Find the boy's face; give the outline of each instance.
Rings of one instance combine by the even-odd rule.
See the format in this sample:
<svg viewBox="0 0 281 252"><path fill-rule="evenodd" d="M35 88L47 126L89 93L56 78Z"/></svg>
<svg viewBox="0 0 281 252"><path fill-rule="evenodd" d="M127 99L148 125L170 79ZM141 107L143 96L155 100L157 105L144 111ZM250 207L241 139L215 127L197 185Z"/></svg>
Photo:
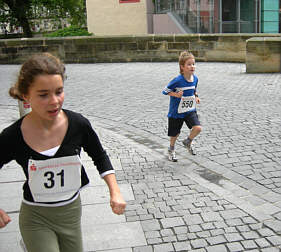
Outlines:
<svg viewBox="0 0 281 252"><path fill-rule="evenodd" d="M179 66L181 67L182 74L185 75L192 75L194 73L195 69L195 60L194 58L190 58L186 60L184 65Z"/></svg>

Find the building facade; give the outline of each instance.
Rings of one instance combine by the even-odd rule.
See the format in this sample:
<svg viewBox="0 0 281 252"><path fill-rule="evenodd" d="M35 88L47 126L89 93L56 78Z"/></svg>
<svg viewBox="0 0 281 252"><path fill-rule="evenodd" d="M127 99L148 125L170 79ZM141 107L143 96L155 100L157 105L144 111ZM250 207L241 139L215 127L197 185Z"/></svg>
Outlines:
<svg viewBox="0 0 281 252"><path fill-rule="evenodd" d="M148 34L152 33L157 34L201 33L276 33L280 32L280 12L281 0L153 0L87 0L87 15L88 31L96 35L109 35Z"/></svg>
<svg viewBox="0 0 281 252"><path fill-rule="evenodd" d="M155 10L156 15L168 15L173 19L178 21L179 25L183 26L186 32L199 33L257 33L261 32L268 33L276 33L280 32L279 28L280 24L280 10L281 0L155 0Z"/></svg>
<svg viewBox="0 0 281 252"><path fill-rule="evenodd" d="M152 19L153 11L153 4L151 0L86 0L87 14L87 21L88 31L96 35L111 35L146 34L153 33Z"/></svg>

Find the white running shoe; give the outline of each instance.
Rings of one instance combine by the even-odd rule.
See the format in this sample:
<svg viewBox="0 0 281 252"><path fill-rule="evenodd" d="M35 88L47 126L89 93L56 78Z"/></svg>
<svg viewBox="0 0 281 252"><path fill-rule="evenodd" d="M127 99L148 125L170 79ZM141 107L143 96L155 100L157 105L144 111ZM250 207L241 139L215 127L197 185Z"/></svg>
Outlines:
<svg viewBox="0 0 281 252"><path fill-rule="evenodd" d="M177 162L178 160L177 161L175 150L172 150L168 149L168 159L173 162Z"/></svg>
<svg viewBox="0 0 281 252"><path fill-rule="evenodd" d="M188 142L186 139L182 141L182 142L185 148L186 147L188 151L191 155L196 155L196 153L194 147L193 148L191 142Z"/></svg>

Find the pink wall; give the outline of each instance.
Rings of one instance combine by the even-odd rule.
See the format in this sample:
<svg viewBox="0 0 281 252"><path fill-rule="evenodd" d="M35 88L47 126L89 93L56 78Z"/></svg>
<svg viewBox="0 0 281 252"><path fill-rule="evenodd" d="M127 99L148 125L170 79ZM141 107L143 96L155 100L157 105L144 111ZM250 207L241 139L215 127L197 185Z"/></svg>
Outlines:
<svg viewBox="0 0 281 252"><path fill-rule="evenodd" d="M181 34L183 33L177 26L171 18L166 14L156 14L154 15L153 16L153 23L154 29L153 27L154 32L152 33L157 34Z"/></svg>

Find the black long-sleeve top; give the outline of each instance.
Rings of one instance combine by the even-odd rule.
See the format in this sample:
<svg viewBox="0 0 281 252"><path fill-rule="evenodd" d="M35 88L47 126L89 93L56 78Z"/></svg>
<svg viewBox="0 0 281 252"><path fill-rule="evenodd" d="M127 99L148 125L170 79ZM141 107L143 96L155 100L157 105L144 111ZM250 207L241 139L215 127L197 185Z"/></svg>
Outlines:
<svg viewBox="0 0 281 252"><path fill-rule="evenodd" d="M80 114L69 110L62 110L65 112L68 118L68 128L62 143L53 157L46 156L35 151L25 143L21 130L22 118L3 130L0 135L0 169L7 163L13 160L15 160L22 168L26 177L26 180L23 186L23 196L26 201L36 203L33 198L28 183L28 160L31 158L35 160L46 160L46 159L63 157L67 156L80 155L81 147L91 157L100 174L101 174L113 171L113 168L106 152L103 148L97 135L88 120ZM90 182L82 164L81 171L81 188ZM53 205L59 202L52 202Z"/></svg>

